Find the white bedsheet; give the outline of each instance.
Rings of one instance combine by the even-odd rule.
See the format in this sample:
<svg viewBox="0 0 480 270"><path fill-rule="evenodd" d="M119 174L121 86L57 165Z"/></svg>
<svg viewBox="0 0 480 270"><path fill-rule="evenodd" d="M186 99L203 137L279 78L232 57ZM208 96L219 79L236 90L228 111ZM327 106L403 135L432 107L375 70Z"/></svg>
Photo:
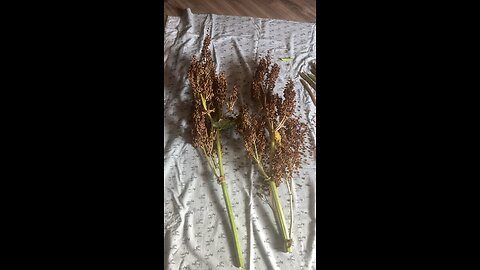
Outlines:
<svg viewBox="0 0 480 270"><path fill-rule="evenodd" d="M295 81L298 111L309 126L311 143L316 144L315 127L316 109L300 82L298 73L316 58L316 24L246 17L223 16L208 14L193 14L187 9L182 17L168 17L165 28L164 59L164 195L164 252L165 256L164 269L235 269L233 240L221 189L203 157L191 144L191 92L186 76L192 55L199 56L203 40L209 28L212 39L211 49L218 69L225 72L230 90L234 83L247 96L258 59L269 51L273 60L281 66L280 78L275 91L281 92L287 79L291 78ZM293 254L284 253L281 235L270 206L258 197L256 185L261 179L245 151L241 139L233 129L222 137L225 150L224 159L225 172L245 261L245 269L316 269L316 188L315 179L316 174L315 155L308 155L299 177L294 179L296 190L294 194L295 211ZM288 225L289 217L287 188L283 183L279 189ZM280 58L293 58L292 62L282 62Z"/></svg>

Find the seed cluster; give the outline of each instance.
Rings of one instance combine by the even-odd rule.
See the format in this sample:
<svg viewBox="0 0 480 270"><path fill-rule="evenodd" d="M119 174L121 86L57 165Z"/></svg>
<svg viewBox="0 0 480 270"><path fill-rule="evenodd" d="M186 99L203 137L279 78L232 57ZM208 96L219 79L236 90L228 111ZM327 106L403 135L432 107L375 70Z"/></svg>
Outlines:
<svg viewBox="0 0 480 270"><path fill-rule="evenodd" d="M207 127L205 116L201 107L195 103L193 111L193 126L192 130L193 144L194 147L203 147L210 157L213 153L213 148L215 137L215 130L210 128L210 131Z"/></svg>
<svg viewBox="0 0 480 270"><path fill-rule="evenodd" d="M267 141L265 136L265 132L263 131L265 123L259 116L253 117L249 111L248 107L245 105L241 108L239 117L240 121L238 122L237 129L241 135L242 133L245 148L250 156L255 159L261 159L265 157Z"/></svg>
<svg viewBox="0 0 480 270"><path fill-rule="evenodd" d="M206 35L202 47L200 59L197 59L195 55L192 58L191 64L188 71L188 77L192 90L193 111L192 116L193 123L192 134L194 147L204 148L208 156L212 157L215 153L214 143L217 135L218 129L213 127L213 123L217 123L223 119L231 119L238 93L238 90L235 85L231 94L227 96L227 89L228 85L224 73L216 74L212 54L209 48L211 41L210 35Z"/></svg>
<svg viewBox="0 0 480 270"><path fill-rule="evenodd" d="M295 99L296 95L293 81L289 80L286 84L283 90L283 100L278 94L274 92L275 85L278 78L280 69L276 63L272 65L270 55L260 59L252 84L251 91L252 99L256 101L256 109L254 113L249 111L247 106L242 107L239 117L239 124L237 129L244 139L244 144L248 153L264 170L267 175L263 176L269 180L273 179L278 186L285 179L291 178L293 174L301 166L303 153L305 149L305 138L307 130L307 126L299 120L299 117L294 114L296 103Z"/></svg>
<svg viewBox="0 0 480 270"><path fill-rule="evenodd" d="M274 170L273 171L276 178L278 177L291 178L296 170L301 167L302 162L302 158L304 154L305 150L305 144L304 146L306 131L307 133L307 126L295 118L290 118L285 122L284 128L280 129L280 134L284 139L278 148L275 156L279 161L277 162L279 167Z"/></svg>

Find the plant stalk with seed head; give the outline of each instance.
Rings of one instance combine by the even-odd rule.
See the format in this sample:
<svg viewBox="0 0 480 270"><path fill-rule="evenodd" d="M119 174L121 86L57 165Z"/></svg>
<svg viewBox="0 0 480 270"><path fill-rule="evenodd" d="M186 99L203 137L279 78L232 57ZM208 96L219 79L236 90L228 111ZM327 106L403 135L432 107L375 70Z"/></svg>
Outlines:
<svg viewBox="0 0 480 270"><path fill-rule="evenodd" d="M275 83L278 78L280 69L277 64L271 64L271 57L261 58L255 73L250 94L256 103L256 113L251 113L247 105L243 106L240 112L238 130L243 138L245 147L250 157L254 160L261 175L268 187L273 202L272 209L279 226L281 235L284 241L286 252L292 252L293 204L292 186L288 186L290 198L290 228L286 224L285 217L278 190L278 186L286 179L292 179L292 174L300 168L304 147L304 142L306 131L306 125L300 122L298 117L294 115L295 103L295 91L293 81L289 80L286 85L283 92L283 100L278 94L274 93Z"/></svg>
<svg viewBox="0 0 480 270"><path fill-rule="evenodd" d="M301 77L300 81L311 98L315 106L316 106L316 93L313 92L312 89L316 92L316 64L312 62L311 72L313 73L310 73L300 72L300 77Z"/></svg>
<svg viewBox="0 0 480 270"><path fill-rule="evenodd" d="M227 100L227 83L224 74L216 75L213 62L209 48L210 38L207 34L202 49L201 57L198 61L194 55L189 69L188 76L192 88L193 100L193 123L192 134L194 146L201 149L203 154L207 160L209 167L217 178L218 183L221 185L224 199L234 240L236 262L239 267L243 268L245 264L235 221L235 216L233 212L227 185L223 163L223 154L221 140L221 132L226 129L231 128L235 123L233 117L227 115L233 113L233 107L237 98L237 89L234 85L233 91Z"/></svg>

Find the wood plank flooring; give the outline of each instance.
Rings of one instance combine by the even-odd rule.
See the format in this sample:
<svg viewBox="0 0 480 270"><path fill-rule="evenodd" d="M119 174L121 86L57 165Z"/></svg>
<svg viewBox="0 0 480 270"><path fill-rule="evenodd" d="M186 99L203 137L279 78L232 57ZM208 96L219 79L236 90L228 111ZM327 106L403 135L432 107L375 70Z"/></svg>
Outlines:
<svg viewBox="0 0 480 270"><path fill-rule="evenodd" d="M170 16L181 16L186 8L190 8L193 13L199 14L210 13L222 15L245 16L249 16L263 18L281 19L302 22L315 22L316 18L316 0L164 0L165 15Z"/></svg>

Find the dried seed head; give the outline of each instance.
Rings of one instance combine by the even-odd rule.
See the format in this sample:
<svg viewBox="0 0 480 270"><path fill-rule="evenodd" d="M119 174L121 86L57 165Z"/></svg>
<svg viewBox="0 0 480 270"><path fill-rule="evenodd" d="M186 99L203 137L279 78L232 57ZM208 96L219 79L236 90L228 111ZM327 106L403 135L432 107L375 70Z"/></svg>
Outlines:
<svg viewBox="0 0 480 270"><path fill-rule="evenodd" d="M210 131L205 144L205 149L208 156L213 156L216 150L215 146L214 148L214 143L216 138L216 134L217 130L212 128Z"/></svg>
<svg viewBox="0 0 480 270"><path fill-rule="evenodd" d="M193 146L196 147L204 147L206 144L208 140L208 133L206 125L205 118L202 112L202 108L197 104L195 104L192 116L193 124L192 132L193 142Z"/></svg>
<svg viewBox="0 0 480 270"><path fill-rule="evenodd" d="M211 39L210 35L207 34L205 37L203 44L202 50L201 52L202 56L206 58L206 59L209 58L211 59L211 53L209 49L209 46L211 42Z"/></svg>
<svg viewBox="0 0 480 270"><path fill-rule="evenodd" d="M295 93L294 84L292 80L288 80L283 93L284 99L281 110L281 115L285 117L290 117L294 111L296 103L295 100Z"/></svg>
<svg viewBox="0 0 480 270"><path fill-rule="evenodd" d="M195 100L201 100L200 95L207 101L211 100L213 96L213 76L215 72L212 56L210 51L208 47L210 43L210 37L207 35L204 41L202 49L201 56L198 61L195 56L192 57L192 61L188 73L188 78L192 87L192 93Z"/></svg>
<svg viewBox="0 0 480 270"><path fill-rule="evenodd" d="M228 112L233 112L234 105L237 99L238 89L234 87L233 92L227 101L227 83L224 72L217 76L215 72L215 67L209 46L211 42L211 38L208 34L203 41L200 58L193 56L188 72L188 79L192 88L193 113L192 114L193 124L192 133L194 146L204 148L208 155L211 156L216 152L214 145L218 130L213 127L214 123L219 123L220 120L228 120L232 121L231 117L224 117L225 106Z"/></svg>
<svg viewBox="0 0 480 270"><path fill-rule="evenodd" d="M228 112L233 112L234 106L237 100L238 96L238 88L234 85L232 92L229 97L227 105L227 108Z"/></svg>
<svg viewBox="0 0 480 270"><path fill-rule="evenodd" d="M192 132L193 141L192 143L194 147L204 148L208 156L213 155L216 132L211 126L211 124L207 116L207 112L211 114L215 112L216 110L212 101L213 101L215 93L213 88L215 79L215 73L213 61L209 47L211 41L209 36L206 36L202 47L200 59L195 56L193 56L188 72L188 77L192 90L193 111L192 114L193 125Z"/></svg>
<svg viewBox="0 0 480 270"><path fill-rule="evenodd" d="M218 113L221 113L221 110L223 107L226 99L227 83L224 73L222 72L219 76L215 76L214 79L213 86L214 100L214 105L217 110Z"/></svg>
<svg viewBox="0 0 480 270"><path fill-rule="evenodd" d="M267 83L267 91L273 93L274 88L279 75L280 68L278 64L274 64L271 68L270 72L267 75L267 79L266 77Z"/></svg>
<svg viewBox="0 0 480 270"><path fill-rule="evenodd" d="M298 171L302 163L302 156L305 149L304 145L306 130L306 125L300 122L299 117L294 114L296 104L294 84L292 80L288 80L283 90L283 100L279 95L274 92L275 84L278 78L280 70L279 66L275 64L271 65L271 56L266 56L260 60L253 79L251 91L252 97L258 104L257 110L258 114L251 114L245 105L241 110L239 131L243 137L246 149L250 156L256 155L255 150L255 146L262 166L266 169L267 173L275 182L278 186L285 179L292 177L294 173Z"/></svg>
<svg viewBox="0 0 480 270"><path fill-rule="evenodd" d="M239 122L237 126L237 130L242 136L244 141L244 145L247 152L252 158L256 158L255 150L254 147L254 143L256 140L256 135L253 123L253 120L248 110L247 106L243 106L240 111L239 120Z"/></svg>
<svg viewBox="0 0 480 270"><path fill-rule="evenodd" d="M268 92L266 95L266 101L264 109L265 115L268 122L272 122L272 124L275 120L276 108L276 99L272 92Z"/></svg>
<svg viewBox="0 0 480 270"><path fill-rule="evenodd" d="M302 156L304 151L306 150L305 145L305 138L307 130L307 126L296 118L289 118L285 123L284 128L281 129L283 134L282 135L286 140L280 145L280 151L283 155L287 157L284 161L285 169L285 177L289 178L293 176L293 173L299 169L302 163Z"/></svg>
<svg viewBox="0 0 480 270"><path fill-rule="evenodd" d="M257 116L254 124L254 128L256 132L256 146L258 154L261 159L264 159L267 154L266 148L267 146L267 139L265 135L265 127L266 123L264 118L263 120L262 118Z"/></svg>
<svg viewBox="0 0 480 270"><path fill-rule="evenodd" d="M268 95L272 95L275 87L276 80L278 79L280 68L278 64L274 64L271 68L271 56L267 55L266 57L261 58L257 67L252 84L251 91L252 98L258 102L260 102L261 108L266 107Z"/></svg>
<svg viewBox="0 0 480 270"><path fill-rule="evenodd" d="M268 67L267 62L265 58L261 58L256 70L252 84L251 93L252 98L256 101L261 102L263 98L264 94L264 87L263 89L264 79L266 74L268 70Z"/></svg>

